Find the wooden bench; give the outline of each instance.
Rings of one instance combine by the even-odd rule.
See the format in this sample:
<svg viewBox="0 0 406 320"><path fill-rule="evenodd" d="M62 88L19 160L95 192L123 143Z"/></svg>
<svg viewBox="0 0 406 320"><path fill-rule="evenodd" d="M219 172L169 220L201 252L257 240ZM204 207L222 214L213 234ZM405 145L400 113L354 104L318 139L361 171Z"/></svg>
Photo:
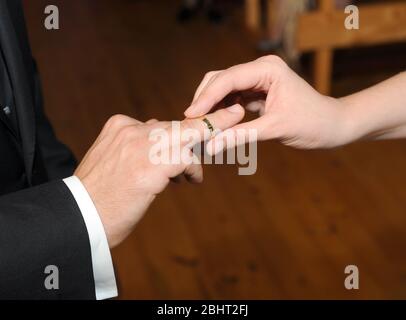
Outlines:
<svg viewBox="0 0 406 320"><path fill-rule="evenodd" d="M331 90L333 59L334 49L373 45L406 41L406 1L383 1L377 4L359 5L360 25L359 30L347 30L344 26L344 22L347 16L343 10L336 10L333 0L319 0L318 9L301 14L297 18L297 31L295 37L296 48L300 53L315 52L314 73L314 87L323 94L329 94ZM258 33L261 29L261 0L246 0L246 26L253 31ZM273 0L267 0L270 12ZM271 11L268 15L270 18Z"/></svg>

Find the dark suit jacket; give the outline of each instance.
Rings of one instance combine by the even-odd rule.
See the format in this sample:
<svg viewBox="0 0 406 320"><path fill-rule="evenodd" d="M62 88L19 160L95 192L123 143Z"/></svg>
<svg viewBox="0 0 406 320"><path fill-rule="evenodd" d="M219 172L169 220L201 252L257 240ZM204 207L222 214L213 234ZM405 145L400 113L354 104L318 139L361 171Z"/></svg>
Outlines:
<svg viewBox="0 0 406 320"><path fill-rule="evenodd" d="M29 47L22 8L20 0L0 0L0 44L10 76L19 124L18 135L5 114L0 109L0 299L95 299L95 292L89 240L83 217L72 195L61 179L72 175L75 165L75 161L70 151L57 140L50 124L43 111L41 92L38 74ZM44 283L45 279L48 275L43 272L48 265L56 265L59 270L59 290L46 290Z"/></svg>

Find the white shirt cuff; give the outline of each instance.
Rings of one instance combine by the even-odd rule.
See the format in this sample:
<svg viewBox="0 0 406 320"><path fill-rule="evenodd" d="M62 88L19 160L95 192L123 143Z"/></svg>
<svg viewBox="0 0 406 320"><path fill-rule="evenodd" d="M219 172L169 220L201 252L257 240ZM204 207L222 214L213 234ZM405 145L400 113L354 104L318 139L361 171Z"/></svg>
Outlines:
<svg viewBox="0 0 406 320"><path fill-rule="evenodd" d="M97 300L109 299L118 295L115 276L110 252L104 228L96 208L92 200L87 191L77 176L73 176L63 180L73 195L79 207L85 222L90 242L93 272L95 283L95 292Z"/></svg>

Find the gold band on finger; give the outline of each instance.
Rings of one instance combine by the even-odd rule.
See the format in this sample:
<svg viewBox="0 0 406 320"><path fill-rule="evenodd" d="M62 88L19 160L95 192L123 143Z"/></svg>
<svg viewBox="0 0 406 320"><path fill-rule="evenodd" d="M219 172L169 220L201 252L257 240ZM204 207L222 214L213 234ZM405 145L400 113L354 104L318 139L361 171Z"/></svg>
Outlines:
<svg viewBox="0 0 406 320"><path fill-rule="evenodd" d="M203 118L202 120L206 125L210 131L210 132L213 137L215 129L214 128L210 121L206 118Z"/></svg>

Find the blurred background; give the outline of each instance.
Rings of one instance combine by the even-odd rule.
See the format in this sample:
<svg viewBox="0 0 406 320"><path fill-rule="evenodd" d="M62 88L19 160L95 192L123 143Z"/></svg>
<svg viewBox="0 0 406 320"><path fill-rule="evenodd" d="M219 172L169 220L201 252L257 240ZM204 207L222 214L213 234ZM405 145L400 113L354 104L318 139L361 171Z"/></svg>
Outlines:
<svg viewBox="0 0 406 320"><path fill-rule="evenodd" d="M205 165L205 183L199 186L172 185L158 198L130 238L113 251L121 299L293 299L328 298L346 299L385 298L406 299L406 140L355 144L332 151L298 151L273 142L260 143L258 150L258 170L254 176L239 176L236 165ZM361 6L380 5L361 12L361 30L357 33L343 29L343 7L352 1L254 1L214 0L209 4L195 6L195 1L165 0L53 0L60 10L60 30L48 31L44 28L44 7L52 3L46 0L24 1L33 51L42 75L47 112L59 137L72 148L80 160L96 137L109 116L120 112L144 121L153 118L164 120L182 119L183 112L190 102L197 86L206 72L248 61L269 53L279 53L303 76L321 91L338 97L372 85L406 69L406 1L355 1ZM344 288L344 267L351 264L357 265L360 272L360 289L349 291Z"/></svg>

